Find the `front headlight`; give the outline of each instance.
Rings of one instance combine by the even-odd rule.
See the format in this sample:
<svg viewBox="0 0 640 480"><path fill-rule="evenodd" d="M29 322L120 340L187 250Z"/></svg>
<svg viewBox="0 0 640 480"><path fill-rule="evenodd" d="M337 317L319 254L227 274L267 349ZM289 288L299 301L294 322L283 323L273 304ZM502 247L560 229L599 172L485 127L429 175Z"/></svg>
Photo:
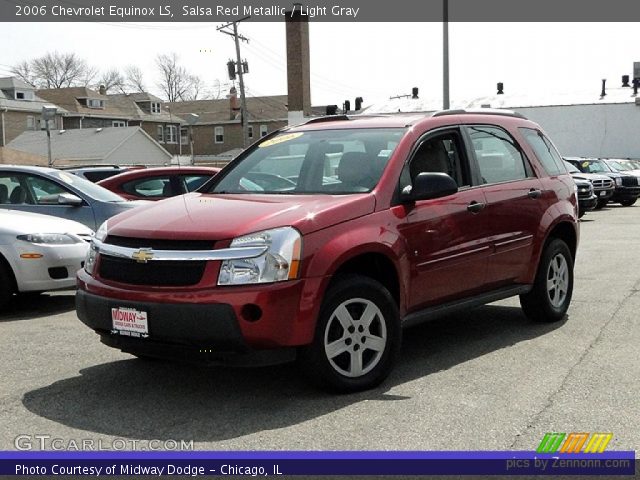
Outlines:
<svg viewBox="0 0 640 480"><path fill-rule="evenodd" d="M616 186L621 186L622 184L622 178L620 177L618 177L614 179L615 181Z"/></svg>
<svg viewBox="0 0 640 480"><path fill-rule="evenodd" d="M98 250L94 242L95 241L91 241L85 260L84 265L84 269L89 275L93 275L96 263L97 256ZM100 242L104 241L107 235L107 220L100 225L100 226L96 232L94 238Z"/></svg>
<svg viewBox="0 0 640 480"><path fill-rule="evenodd" d="M29 234L17 236L17 239L34 244L45 244L49 245L54 244L60 245L82 243L82 239L72 234L48 234L42 233L40 234Z"/></svg>
<svg viewBox="0 0 640 480"><path fill-rule="evenodd" d="M218 281L218 285L233 285L267 283L290 280L298 277L301 254L301 235L297 230L291 227L284 227L255 233L237 238L232 241L230 247L242 247L267 246L267 251L259 257L222 261Z"/></svg>

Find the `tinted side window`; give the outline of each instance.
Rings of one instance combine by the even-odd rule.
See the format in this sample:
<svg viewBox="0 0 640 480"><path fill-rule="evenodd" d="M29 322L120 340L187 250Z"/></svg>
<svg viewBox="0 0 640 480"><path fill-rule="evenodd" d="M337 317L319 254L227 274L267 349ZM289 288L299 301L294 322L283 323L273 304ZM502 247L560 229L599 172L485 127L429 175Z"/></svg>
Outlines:
<svg viewBox="0 0 640 480"><path fill-rule="evenodd" d="M496 183L510 181L521 180L528 177L525 165L525 159L518 145L509 134L500 128L489 126L472 126L467 129L470 136L483 183Z"/></svg>
<svg viewBox="0 0 640 480"><path fill-rule="evenodd" d="M42 177L28 176L26 178L27 184L33 195L38 205L58 205L58 195L66 193L71 193L58 184Z"/></svg>
<svg viewBox="0 0 640 480"><path fill-rule="evenodd" d="M136 180L123 184L122 189L126 192L133 195L145 197L155 197L170 196L174 193L171 190L170 180L168 176L166 177L157 177L146 179Z"/></svg>
<svg viewBox="0 0 640 480"><path fill-rule="evenodd" d="M561 157L549 140L540 132L534 129L524 128L521 127L520 130L526 140L534 151L536 156L543 166L546 172L550 175L556 175L566 173L566 169L564 165Z"/></svg>

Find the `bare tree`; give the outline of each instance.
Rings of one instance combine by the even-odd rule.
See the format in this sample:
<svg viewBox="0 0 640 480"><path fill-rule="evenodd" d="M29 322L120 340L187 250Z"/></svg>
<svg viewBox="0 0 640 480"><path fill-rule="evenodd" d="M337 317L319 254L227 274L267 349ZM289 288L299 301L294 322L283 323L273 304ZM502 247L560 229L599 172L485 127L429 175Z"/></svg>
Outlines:
<svg viewBox="0 0 640 480"><path fill-rule="evenodd" d="M97 83L98 87L104 86L105 90L107 93L111 90L115 89L119 89L120 91L124 91L125 85L125 81L124 77L120 71L114 68L103 72L99 78Z"/></svg>
<svg viewBox="0 0 640 480"><path fill-rule="evenodd" d="M189 75L184 67L178 65L178 56L175 52L170 54L161 54L156 57L156 63L161 75L161 80L157 85L163 92L166 99L170 102L174 102L181 99L187 95L190 84Z"/></svg>
<svg viewBox="0 0 640 480"><path fill-rule="evenodd" d="M134 65L130 65L125 68L126 83L126 88L131 89L137 92L144 92L145 88L142 70L138 66Z"/></svg>
<svg viewBox="0 0 640 480"><path fill-rule="evenodd" d="M33 87L36 87L36 80L33 71L31 62L24 60L10 68L10 72L14 75Z"/></svg>
<svg viewBox="0 0 640 480"><path fill-rule="evenodd" d="M11 70L14 74L30 84L38 88L58 88L76 86L86 86L91 82L97 73L96 69L88 65L87 62L79 57L74 53L66 53L50 52L40 57L30 60L23 61L15 65Z"/></svg>

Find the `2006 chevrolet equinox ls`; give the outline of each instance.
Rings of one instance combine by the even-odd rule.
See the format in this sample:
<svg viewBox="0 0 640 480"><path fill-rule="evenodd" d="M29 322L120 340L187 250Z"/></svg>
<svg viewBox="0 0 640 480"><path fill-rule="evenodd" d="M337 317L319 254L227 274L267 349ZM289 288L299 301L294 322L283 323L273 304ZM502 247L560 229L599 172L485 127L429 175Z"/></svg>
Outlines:
<svg viewBox="0 0 640 480"><path fill-rule="evenodd" d="M236 365L277 363L298 358L325 387L343 392L373 388L386 378L398 358L403 328L439 315L517 295L528 318L538 322L554 322L564 317L572 296L574 261L579 235L575 186L554 146L538 125L513 112L484 110L479 112L449 110L430 115L325 117L269 135L247 149L199 191L136 209L109 219L97 231L84 267L78 274L77 312L80 319L99 334L103 343L140 357L160 357Z"/></svg>

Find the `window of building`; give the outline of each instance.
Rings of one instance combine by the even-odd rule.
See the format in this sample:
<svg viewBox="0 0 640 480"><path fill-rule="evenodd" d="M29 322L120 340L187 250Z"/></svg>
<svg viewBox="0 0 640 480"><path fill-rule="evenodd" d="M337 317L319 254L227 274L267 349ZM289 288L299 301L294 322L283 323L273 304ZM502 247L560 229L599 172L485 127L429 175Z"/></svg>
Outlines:
<svg viewBox="0 0 640 480"><path fill-rule="evenodd" d="M18 100L33 100L34 97L33 92L29 91L24 91L16 90L15 93L15 99Z"/></svg>
<svg viewBox="0 0 640 480"><path fill-rule="evenodd" d="M520 128L520 130L542 164L544 168L549 175L556 175L566 173L566 168L560 155L548 139L540 132L534 129L526 128Z"/></svg>
<svg viewBox="0 0 640 480"><path fill-rule="evenodd" d="M181 133L181 144L184 145L188 145L189 143L189 131L188 127L181 127L180 131Z"/></svg>
<svg viewBox="0 0 640 480"><path fill-rule="evenodd" d="M214 141L219 144L224 143L224 127L219 126L214 128Z"/></svg>
<svg viewBox="0 0 640 480"><path fill-rule="evenodd" d="M267 135L268 131L267 125L265 124L261 124L260 127L260 137L263 137Z"/></svg>
<svg viewBox="0 0 640 480"><path fill-rule="evenodd" d="M164 128L162 125L158 125L157 128L157 141L163 143L164 141Z"/></svg>
<svg viewBox="0 0 640 480"><path fill-rule="evenodd" d="M249 125L248 128L248 137L249 139L253 139L253 126Z"/></svg>
<svg viewBox="0 0 640 480"><path fill-rule="evenodd" d="M157 113L157 114L161 113L161 103L157 102L151 102L151 113Z"/></svg>
<svg viewBox="0 0 640 480"><path fill-rule="evenodd" d="M112 124L113 127L126 127L126 121L113 121Z"/></svg>
<svg viewBox="0 0 640 480"><path fill-rule="evenodd" d="M170 125L166 127L165 135L165 139L166 143L177 143L177 127L174 125Z"/></svg>
<svg viewBox="0 0 640 480"><path fill-rule="evenodd" d="M514 139L505 131L497 127L481 126L473 126L468 129L472 142L483 183L497 183L524 179L528 177L524 156Z"/></svg>
<svg viewBox="0 0 640 480"><path fill-rule="evenodd" d="M105 101L100 99L87 99L87 106L90 108L95 108L104 109L105 103Z"/></svg>

